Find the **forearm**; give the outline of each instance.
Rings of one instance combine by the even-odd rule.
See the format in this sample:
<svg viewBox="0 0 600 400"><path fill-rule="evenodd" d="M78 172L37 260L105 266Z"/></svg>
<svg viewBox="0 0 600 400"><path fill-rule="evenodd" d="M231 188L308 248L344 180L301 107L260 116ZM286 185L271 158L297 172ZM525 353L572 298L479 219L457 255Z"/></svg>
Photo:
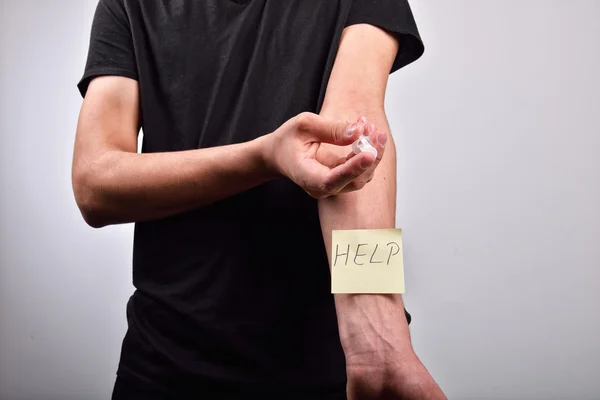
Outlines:
<svg viewBox="0 0 600 400"><path fill-rule="evenodd" d="M348 124L326 120L311 113L303 113L291 118L274 131L249 142L187 151L137 154L137 141L140 124L139 84L136 80L115 76L102 76L94 79L90 84L80 112L73 155L72 180L76 202L89 225L96 227L112 224L158 219L202 207L239 193L272 179L285 176L300 186L308 193L318 198L335 193L363 171L362 166L368 157L356 157L332 168L322 164L315 158L314 149L322 142L337 146L349 145L358 137L358 130L348 130Z"/></svg>
<svg viewBox="0 0 600 400"><path fill-rule="evenodd" d="M400 398L407 399L445 399L444 395L413 351L402 298L399 294L335 294L335 301L341 342L346 356L348 379L348 395L351 400L364 399ZM396 153L394 143L390 136L383 157L375 173L374 179L361 190L319 200L319 211L323 235L329 259L331 259L331 231L335 229L382 229L395 227L396 192ZM391 132L384 112L361 110L381 131ZM337 118L355 119L355 112L343 116L332 114Z"/></svg>
<svg viewBox="0 0 600 400"><path fill-rule="evenodd" d="M263 138L259 138L251 142L204 149L175 152L141 154L117 150L105 151L92 163L74 169L74 186L76 199L84 216L90 225L97 226L162 218L204 206L219 200L236 194L265 182L273 178L273 174L267 166L263 157L262 144Z"/></svg>
<svg viewBox="0 0 600 400"><path fill-rule="evenodd" d="M385 152L372 181L361 190L319 200L319 210L322 232L329 258L331 260L331 232L335 229L382 229L395 227L396 190L395 146L391 138L386 145ZM401 295L345 295L337 294L335 297L342 343L347 353L347 357L351 358L356 353L363 353L366 349L361 349L367 340L365 328L369 329L373 335L388 335L383 331L392 328L388 342L407 351L411 349L409 336ZM384 112L376 112L366 115L380 130L389 132L389 128ZM349 113L346 118L355 119L354 113ZM381 336L381 340L387 339Z"/></svg>

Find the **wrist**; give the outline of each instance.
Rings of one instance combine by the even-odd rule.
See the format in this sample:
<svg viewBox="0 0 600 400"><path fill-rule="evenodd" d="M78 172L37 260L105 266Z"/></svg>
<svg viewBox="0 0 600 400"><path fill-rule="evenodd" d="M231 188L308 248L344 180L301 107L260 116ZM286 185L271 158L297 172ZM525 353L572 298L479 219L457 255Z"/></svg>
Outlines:
<svg viewBox="0 0 600 400"><path fill-rule="evenodd" d="M273 140L273 134L268 134L263 136L262 136L255 139L250 142L250 146L252 146L254 157L256 161L257 168L261 176L268 180L280 178L282 175L277 166L274 149Z"/></svg>
<svg viewBox="0 0 600 400"><path fill-rule="evenodd" d="M381 346L388 345L387 350L379 354L382 358L389 351L396 351L404 353L413 349L410 340L410 334L404 311L404 305L401 296L396 294L336 294L334 297L335 301L341 340L347 355L368 353L367 349L372 349L372 353L377 353Z"/></svg>
<svg viewBox="0 0 600 400"><path fill-rule="evenodd" d="M385 399L389 398L392 399L400 398L424 400L447 400L447 398L439 386L423 365L416 355L413 360L390 374L384 385L381 398Z"/></svg>
<svg viewBox="0 0 600 400"><path fill-rule="evenodd" d="M347 370L348 382L348 393L350 399L394 399L447 400L443 392L425 368L416 355L408 357L403 357L403 363L374 365L364 365L360 367L352 367Z"/></svg>

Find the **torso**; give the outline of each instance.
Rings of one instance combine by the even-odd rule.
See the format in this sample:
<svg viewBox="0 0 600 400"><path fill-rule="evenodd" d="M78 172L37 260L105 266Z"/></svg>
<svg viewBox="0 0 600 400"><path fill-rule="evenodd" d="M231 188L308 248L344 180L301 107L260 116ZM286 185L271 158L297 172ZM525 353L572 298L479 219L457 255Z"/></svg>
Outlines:
<svg viewBox="0 0 600 400"><path fill-rule="evenodd" d="M166 219L136 224L134 246L134 283L136 290L128 306L129 330L124 342L119 374L166 388L175 384L204 381L232 385L275 385L292 388L314 388L315 393L345 386L345 368L330 287L328 264L320 229L316 202L288 180L277 180L207 207ZM295 115L305 111L318 112L350 2L345 0L256 0L162 1L124 0L133 33L140 87L145 153L194 149L247 141L270 132Z"/></svg>

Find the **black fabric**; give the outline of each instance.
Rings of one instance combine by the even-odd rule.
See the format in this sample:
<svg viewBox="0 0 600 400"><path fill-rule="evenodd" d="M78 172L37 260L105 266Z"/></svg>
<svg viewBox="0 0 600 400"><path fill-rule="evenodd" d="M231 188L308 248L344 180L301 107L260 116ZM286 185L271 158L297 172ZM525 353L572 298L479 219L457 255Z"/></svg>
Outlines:
<svg viewBox="0 0 600 400"><path fill-rule="evenodd" d="M390 74L418 59L424 53L424 47L419 35L411 8L408 5L406 1L392 0L354 0L346 22L346 26L362 23L369 23L380 27L390 32L396 33L400 40L401 45L394 63L390 72Z"/></svg>
<svg viewBox="0 0 600 400"><path fill-rule="evenodd" d="M316 202L288 180L279 179L206 207L169 218L135 224L133 282L136 289L127 306L128 330L123 343L118 375L150 388L192 387L201 381L231 387L270 385L325 398L345 384L345 363L339 339L327 259L321 234ZM84 97L90 80L101 75L122 75L139 81L144 152L162 152L203 148L247 141L273 131L285 121L304 111L319 112L343 28L349 24L371 23L401 36L401 49L392 71L414 61L424 50L406 0L284 0L181 0L159 1L137 0L100 0L94 19L88 60L84 75L78 86Z"/></svg>
<svg viewBox="0 0 600 400"><path fill-rule="evenodd" d="M169 395L160 391L154 391L151 389L145 388L119 377L117 377L112 393L111 400L169 400Z"/></svg>
<svg viewBox="0 0 600 400"><path fill-rule="evenodd" d="M246 400L250 399L273 400L314 400L314 394L306 391L293 392L283 387L271 385L260 387L243 387L216 385L204 382L198 383L192 387L177 386L165 391L149 388L117 376L114 386L111 400L196 400L200 399L221 400ZM340 387L329 393L324 393L317 398L321 400L347 400L346 387Z"/></svg>

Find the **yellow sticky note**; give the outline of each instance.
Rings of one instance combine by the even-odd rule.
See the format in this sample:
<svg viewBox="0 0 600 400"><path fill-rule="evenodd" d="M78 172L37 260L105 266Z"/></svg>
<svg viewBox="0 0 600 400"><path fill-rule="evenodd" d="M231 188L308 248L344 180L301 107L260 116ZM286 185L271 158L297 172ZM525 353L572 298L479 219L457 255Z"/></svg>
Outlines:
<svg viewBox="0 0 600 400"><path fill-rule="evenodd" d="M404 293L405 289L402 249L402 237L400 229L377 229L375 230L334 230L332 234L332 293Z"/></svg>

